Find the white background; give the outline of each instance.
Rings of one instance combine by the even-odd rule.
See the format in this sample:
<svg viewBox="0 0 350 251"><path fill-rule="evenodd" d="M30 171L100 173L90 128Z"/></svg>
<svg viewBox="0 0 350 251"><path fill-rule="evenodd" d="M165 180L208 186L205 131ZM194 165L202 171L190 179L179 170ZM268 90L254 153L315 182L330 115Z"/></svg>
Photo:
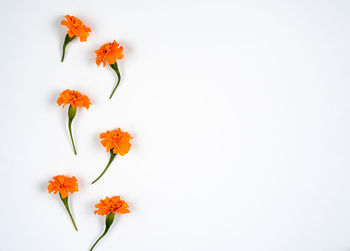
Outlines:
<svg viewBox="0 0 350 251"><path fill-rule="evenodd" d="M104 229L104 218L93 214L95 204L106 196L120 195L129 203L132 213L119 216L108 234L95 250L152 251L214 251L218 250L261 251L350 251L350 213L349 176L350 124L349 111L350 1L115 1L44 1L3 1L0 8L1 90L1 180L0 184L1 198L1 250L69 251L88 250ZM130 132L135 137L130 153L122 157L117 157L105 176L95 185L89 184L105 168L109 155L99 143L99 132L119 127ZM74 156L67 131L67 110L57 106L56 99L65 88L78 90L91 98L93 104L89 110L80 108L72 125L79 156ZM70 197L70 205L79 229L76 233L57 195L47 194L47 181L57 174L74 175L79 179L80 191ZM108 100L117 78L110 67L96 67L94 50L115 39L125 47L125 58L119 62L123 79L112 100ZM93 30L86 44L75 40L68 46L65 63L60 63L61 49L67 29L59 24L65 14L76 15Z"/></svg>

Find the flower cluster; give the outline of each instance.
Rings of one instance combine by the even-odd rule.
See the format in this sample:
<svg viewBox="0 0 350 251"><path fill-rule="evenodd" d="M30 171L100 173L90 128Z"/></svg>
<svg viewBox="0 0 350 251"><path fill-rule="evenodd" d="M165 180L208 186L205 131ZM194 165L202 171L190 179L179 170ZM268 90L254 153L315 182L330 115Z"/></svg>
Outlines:
<svg viewBox="0 0 350 251"><path fill-rule="evenodd" d="M110 158L108 164L98 178L93 181L92 184L101 178L113 161L117 155L124 156L130 151L132 137L128 132L118 129L108 130L100 134L100 141L102 145L110 154ZM91 251L100 240L107 233L115 218L116 214L125 214L130 212L128 203L121 199L120 196L112 196L101 200L95 205L96 209L94 213L102 216L106 216L105 222L106 226L105 230L93 245ZM80 93L76 90L71 90L67 89L61 92L57 100L57 104L63 108L69 104L68 113L68 125L69 133L74 152L77 154L73 138L72 129L72 122L76 115L79 107L89 108L92 104L89 97ZM74 176L70 177L63 175L58 175L49 180L47 189L49 193L58 194L68 213L74 227L77 232L78 230L70 210L68 200L71 194L78 192L78 179ZM123 59L123 46L115 41L104 44L99 49L95 51L96 55L96 62L97 66L109 64L117 75L118 80L110 96L111 99L120 82L121 76L117 61ZM80 42L86 42L92 30L78 18L67 14L60 24L68 28L63 44L61 61L63 62L67 45L77 37L80 39Z"/></svg>

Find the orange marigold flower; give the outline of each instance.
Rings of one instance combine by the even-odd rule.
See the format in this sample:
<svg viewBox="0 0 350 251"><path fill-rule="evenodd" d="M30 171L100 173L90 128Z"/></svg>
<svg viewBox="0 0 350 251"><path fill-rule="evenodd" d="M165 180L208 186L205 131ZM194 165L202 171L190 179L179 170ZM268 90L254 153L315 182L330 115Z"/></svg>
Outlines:
<svg viewBox="0 0 350 251"><path fill-rule="evenodd" d="M63 104L63 108L66 104L70 104L74 107L82 106L88 109L90 104L91 104L90 99L85 95L83 95L79 92L75 90L71 90L67 89L62 92L57 100L57 103L59 106Z"/></svg>
<svg viewBox="0 0 350 251"><path fill-rule="evenodd" d="M97 214L102 216L107 215L112 212L121 214L130 213L130 210L127 208L129 207L127 203L125 201L121 200L120 201L120 196L114 196L111 198L107 197L103 200L100 200L100 203L99 203L94 206L98 209L94 211L94 214Z"/></svg>
<svg viewBox="0 0 350 251"><path fill-rule="evenodd" d="M114 196L111 198L107 197L103 200L100 200L100 203L99 203L94 206L98 209L93 212L96 214L98 214L102 216L106 215L105 223L106 225L105 230L103 233L97 240L93 245L90 251L92 251L97 244L106 234L110 228L113 223L116 213L123 214L129 213L128 205L125 201L121 200L120 201L120 196Z"/></svg>
<svg viewBox="0 0 350 251"><path fill-rule="evenodd" d="M71 194L78 191L78 187L77 180L75 176L73 176L70 178L64 175L60 175L53 177L53 181L51 180L49 181L48 190L49 193L53 192L55 195L58 191L63 199L67 197L68 197L69 193Z"/></svg>
<svg viewBox="0 0 350 251"><path fill-rule="evenodd" d="M66 89L66 90L62 92L57 100L57 103L59 106L63 104L63 108L66 104L70 104L68 111L68 117L69 119L68 124L70 136L72 143L75 155L77 155L73 138L72 133L71 126L72 122L76 115L77 109L78 106L82 106L88 109L91 103L89 99L86 95L83 95L77 91L73 90Z"/></svg>
<svg viewBox="0 0 350 251"><path fill-rule="evenodd" d="M62 20L60 23L68 28L68 32L67 32L70 38L71 38L74 36L75 36L79 37L81 42L83 42L87 41L87 37L89 36L89 32L91 32L91 28L87 27L81 20L73 16L67 15L64 17L68 20Z"/></svg>
<svg viewBox="0 0 350 251"><path fill-rule="evenodd" d="M115 40L111 43L107 43L101 46L100 49L95 51L96 55L97 53L96 60L96 64L99 66L103 61L103 66L105 66L107 61L110 65L115 63L117 61L114 59L118 59L119 60L123 58L123 53L122 55L123 49L122 45L121 47Z"/></svg>
<svg viewBox="0 0 350 251"><path fill-rule="evenodd" d="M122 156L128 153L131 147L131 145L130 141L132 138L128 132L124 132L119 128L111 131L107 130L106 132L100 134L101 142L101 143L106 149L106 150L110 152L110 158L108 163L106 167L103 172L99 175L100 176L91 183L93 184L99 180L104 174L107 170L113 161L117 154L119 154Z"/></svg>
<svg viewBox="0 0 350 251"><path fill-rule="evenodd" d="M100 133L101 144L105 147L107 151L109 151L113 149L113 153L115 154L119 154L122 156L128 153L130 149L131 145L130 140L133 139L128 132L124 132L119 128L116 130L109 131L108 129L105 133Z"/></svg>

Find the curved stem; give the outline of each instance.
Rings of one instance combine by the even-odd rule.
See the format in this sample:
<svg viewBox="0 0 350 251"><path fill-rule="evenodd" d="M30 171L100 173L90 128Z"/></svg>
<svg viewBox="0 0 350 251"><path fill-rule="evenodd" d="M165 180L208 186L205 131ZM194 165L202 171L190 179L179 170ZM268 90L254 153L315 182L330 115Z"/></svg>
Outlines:
<svg viewBox="0 0 350 251"><path fill-rule="evenodd" d="M106 167L103 172L99 175L97 179L96 179L91 183L93 184L100 179L107 170L108 169L110 165L113 161L116 155L116 154L113 153L113 149L111 150L110 151L110 155L111 153L109 161Z"/></svg>
<svg viewBox="0 0 350 251"><path fill-rule="evenodd" d="M64 41L63 48L63 52L61 60L62 63L64 60L66 47L68 44L69 43L75 38L75 34L73 37L69 37L69 35L67 34Z"/></svg>
<svg viewBox="0 0 350 251"><path fill-rule="evenodd" d="M60 193L60 197L69 215L74 227L76 231L78 231L77 227L70 211L68 203L68 197L64 198L63 199Z"/></svg>
<svg viewBox="0 0 350 251"><path fill-rule="evenodd" d="M68 124L70 136L74 151L75 155L77 155L77 154L73 138L72 133L71 126L72 120L69 120Z"/></svg>
<svg viewBox="0 0 350 251"><path fill-rule="evenodd" d="M62 63L64 61L65 53L66 48L67 44L64 44L63 47L63 52L61 60Z"/></svg>
<svg viewBox="0 0 350 251"><path fill-rule="evenodd" d="M111 212L106 216L106 220L105 222L106 226L105 230L101 236L99 237L90 250L90 251L94 250L93 249L100 240L105 236L113 222L115 217L115 213Z"/></svg>
<svg viewBox="0 0 350 251"><path fill-rule="evenodd" d="M109 226L107 229L107 226L103 234L99 237L90 250L90 251L94 250L93 249L100 240L105 236L109 229Z"/></svg>
<svg viewBox="0 0 350 251"><path fill-rule="evenodd" d="M77 155L77 152L76 151L74 142L72 134L71 125L73 120L76 115L77 109L77 107L72 107L74 106L70 105L68 111L68 119L69 117L68 125L70 136L74 151L75 155Z"/></svg>
<svg viewBox="0 0 350 251"><path fill-rule="evenodd" d="M111 99L120 82L121 78L120 72L118 68L117 61L115 63L110 65L115 71L118 77L118 79L117 83L110 96L109 99Z"/></svg>

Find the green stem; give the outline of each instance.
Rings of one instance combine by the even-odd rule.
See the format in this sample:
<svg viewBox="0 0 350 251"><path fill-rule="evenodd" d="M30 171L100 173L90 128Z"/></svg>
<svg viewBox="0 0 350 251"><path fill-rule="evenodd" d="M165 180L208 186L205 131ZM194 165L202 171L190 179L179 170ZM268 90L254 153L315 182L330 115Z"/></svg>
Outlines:
<svg viewBox="0 0 350 251"><path fill-rule="evenodd" d="M99 237L90 250L90 251L94 250L93 249L100 240L105 236L113 222L114 221L115 213L111 212L106 216L106 226L105 230L101 236Z"/></svg>
<svg viewBox="0 0 350 251"><path fill-rule="evenodd" d="M110 154L110 158L109 161L105 169L104 170L97 179L96 179L91 183L93 184L100 179L107 170L108 169L110 165L113 161L116 155L116 154L113 153L113 149L111 149L110 152L111 156Z"/></svg>
<svg viewBox="0 0 350 251"><path fill-rule="evenodd" d="M106 228L103 234L99 237L90 250L90 251L94 250L93 249L100 240L105 236L109 229L109 228L106 227Z"/></svg>
<svg viewBox="0 0 350 251"><path fill-rule="evenodd" d="M74 227L77 232L78 230L76 226L75 222L70 211L68 203L68 197L62 198L61 194L59 194L62 201L69 215Z"/></svg>
<svg viewBox="0 0 350 251"><path fill-rule="evenodd" d="M74 142L72 135L71 126L72 120L69 120L68 124L70 136L74 151L75 155L77 155L77 154Z"/></svg>
<svg viewBox="0 0 350 251"><path fill-rule="evenodd" d="M109 99L111 99L120 82L121 78L120 72L118 68L117 62L116 60L114 64L110 64L110 65L114 70L116 73L118 77L118 79L117 83L110 96Z"/></svg>
<svg viewBox="0 0 350 251"><path fill-rule="evenodd" d="M68 116L69 118L68 125L70 136L74 151L75 155L77 155L77 154L73 138L72 134L71 125L74 118L75 117L77 108L73 107L70 104L68 111Z"/></svg>
<svg viewBox="0 0 350 251"><path fill-rule="evenodd" d="M73 37L69 37L69 35L67 34L64 41L63 48L63 52L61 60L62 63L64 61L66 46L75 38L75 34Z"/></svg>

